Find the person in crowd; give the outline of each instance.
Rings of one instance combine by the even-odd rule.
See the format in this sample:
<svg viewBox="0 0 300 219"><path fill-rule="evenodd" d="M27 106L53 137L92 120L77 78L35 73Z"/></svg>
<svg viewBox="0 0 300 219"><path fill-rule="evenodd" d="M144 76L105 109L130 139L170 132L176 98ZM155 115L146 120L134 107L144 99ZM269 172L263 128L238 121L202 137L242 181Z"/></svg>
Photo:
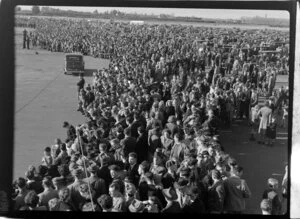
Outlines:
<svg viewBox="0 0 300 219"><path fill-rule="evenodd" d="M79 81L77 83L77 87L78 97L78 101L79 99L80 92L83 88L84 90L85 80L82 74L80 74L79 79Z"/></svg>
<svg viewBox="0 0 300 219"><path fill-rule="evenodd" d="M225 196L225 190L224 185L221 174L219 171L214 169L213 171L212 169L212 177L213 183L211 187L209 188L208 193L208 206L207 210L209 213L213 213L218 214L223 213L223 208Z"/></svg>
<svg viewBox="0 0 300 219"><path fill-rule="evenodd" d="M129 128L125 128L127 129L124 129L125 138L121 140L121 141L120 145L121 144L123 148L124 156L127 158L129 154L129 153L134 152L135 152L136 148L136 139L133 137L131 137L131 129Z"/></svg>
<svg viewBox="0 0 300 219"><path fill-rule="evenodd" d="M38 194L42 192L43 192L44 188L43 189L42 183L41 181L35 178L34 173L35 172L31 171L27 170L25 174L27 182L26 183L29 190L33 190Z"/></svg>
<svg viewBox="0 0 300 219"><path fill-rule="evenodd" d="M225 193L226 195L224 201L224 213L235 214L240 214L244 212L246 208L245 199L251 197L251 192L245 180L241 179L243 172L243 168L240 166L235 166L231 176L227 179L224 182Z"/></svg>
<svg viewBox="0 0 300 219"><path fill-rule="evenodd" d="M39 200L39 198L35 191L29 191L27 195L26 195L24 199L25 205L20 208L20 211L46 211L47 209L47 207L45 206L38 206Z"/></svg>
<svg viewBox="0 0 300 219"><path fill-rule="evenodd" d="M174 144L171 150L170 157L172 159L176 160L176 162L181 163L183 161L184 157L184 151L186 147L186 146L183 142L184 138L184 134L182 130L178 132L174 135Z"/></svg>
<svg viewBox="0 0 300 219"><path fill-rule="evenodd" d="M170 187L163 190L162 191L163 194L167 203L167 205L163 208L161 212L164 213L180 213L181 211L181 209L179 204L177 200L178 197L176 191L171 187Z"/></svg>
<svg viewBox="0 0 300 219"><path fill-rule="evenodd" d="M72 171L72 174L74 178L75 179L73 183L66 187L70 190L70 196L72 203L73 203L76 210L80 210L80 202L81 204L84 200L80 194L79 190L81 185L85 183L83 179L84 178L83 173L83 172L81 169L77 168Z"/></svg>
<svg viewBox="0 0 300 219"><path fill-rule="evenodd" d="M162 136L160 138L162 147L162 151L165 156L169 157L170 155L170 154L174 141L171 137L171 131L169 129L165 129L164 131L163 129Z"/></svg>
<svg viewBox="0 0 300 219"><path fill-rule="evenodd" d="M67 140L66 138L65 142L70 141L74 141L76 137L76 131L74 127L75 126L73 126L66 121L63 123L63 128L66 128L67 130Z"/></svg>
<svg viewBox="0 0 300 219"><path fill-rule="evenodd" d="M42 193L38 194L39 200L39 206L47 206L45 207L49 208L48 204L49 200L53 199L54 198L58 198L58 191L54 189L53 190L53 186L52 181L50 177L45 177L42 183L44 190Z"/></svg>
<svg viewBox="0 0 300 219"><path fill-rule="evenodd" d="M271 201L268 199L263 199L260 204L260 208L262 212L262 215L273 215L271 214L272 208Z"/></svg>
<svg viewBox="0 0 300 219"><path fill-rule="evenodd" d="M258 112L258 116L261 116L258 132L260 136L260 138L258 142L260 144L265 144L265 137L267 128L270 122L270 119L272 111L269 106L269 102L267 100L265 103L265 106L261 108L260 109Z"/></svg>
<svg viewBox="0 0 300 219"><path fill-rule="evenodd" d="M139 164L145 160L149 159L148 158L149 149L148 140L148 136L144 126L139 126L138 129L138 135L136 143L136 148L135 152L137 153L137 159L138 159L137 163Z"/></svg>
<svg viewBox="0 0 300 219"><path fill-rule="evenodd" d="M20 210L21 207L25 206L25 200L24 202L25 196L29 193L30 189L29 191L27 187L26 180L24 178L20 177L16 180L17 194L17 196L13 199L14 205L14 210Z"/></svg>
<svg viewBox="0 0 300 219"><path fill-rule="evenodd" d="M48 168L52 167L50 166L53 165L53 159L51 155L51 149L50 147L46 147L44 151L44 155L42 159L42 164Z"/></svg>
<svg viewBox="0 0 300 219"><path fill-rule="evenodd" d="M278 189L278 180L273 178L269 178L268 181L268 187L263 193L263 199L267 199L270 201L271 207L271 215L281 215L282 213L282 202L279 196Z"/></svg>
<svg viewBox="0 0 300 219"><path fill-rule="evenodd" d="M132 180L133 184L137 187L139 182L139 177L138 170L139 164L138 166L137 160L138 158L136 153L135 152L131 152L130 154L129 152L128 162L127 169L126 167L127 174Z"/></svg>
<svg viewBox="0 0 300 219"><path fill-rule="evenodd" d="M112 197L113 201L113 207L112 211L115 212L126 212L126 201L120 190L120 187L118 183L114 183L114 181L109 187L109 195Z"/></svg>
<svg viewBox="0 0 300 219"><path fill-rule="evenodd" d="M65 191L63 199L52 198L48 202L50 210L80 210L84 211L97 210L93 206L97 202L103 212L117 211L144 212L161 212L167 207L172 209L177 195L180 211L200 213L204 212L201 201L205 203L205 211L209 213L241 213L246 210L245 201L251 194L245 180L241 179L242 169L225 150L219 139L215 138L220 128L232 127L236 118L249 118L254 124L249 130L251 140L255 140L254 132L257 127L260 136L259 143L265 142L268 129L273 129L272 137L268 134L269 140L276 138L276 126L272 126L271 116L278 114L285 126L288 116L288 89L282 88L279 93L275 92L276 74L288 71L288 45L278 46L273 42L281 41L287 43L288 33L275 30L264 30L264 34L247 30L220 28L213 28L178 25L165 26L144 24L139 26L122 23L96 21L84 22L80 20L41 18L17 18L15 23L36 28L30 33L24 33L24 38L28 38L34 47L54 52L75 52L94 57L104 57L103 54L108 54L109 66L94 72L90 84L86 84L82 74L77 84L78 108L87 121L75 127L68 122L63 122L63 127L67 129L67 137L65 141L55 140L55 144L45 150L38 181L42 181L45 176L50 177L56 192ZM20 178L15 185L15 209L25 205L23 200L28 190ZM266 40L282 51L276 55L262 55L259 51ZM95 192L94 200L80 193L80 185L88 183ZM267 96L273 103L258 109L260 96ZM40 184L40 188L33 186L33 190L42 189L35 193L48 192ZM200 32L205 43L199 43L196 39ZM121 34L105 31L112 28ZM32 184L32 177L30 172L28 182ZM137 187L134 193L130 183ZM276 109L283 109L281 113L277 113ZM172 188L177 192L174 196ZM148 202L144 204L138 200ZM112 197L105 195L111 193Z"/></svg>
<svg viewBox="0 0 300 219"><path fill-rule="evenodd" d="M166 167L167 171L162 177L161 181L163 186L163 188L168 188L173 187L174 183L178 180L177 167L177 166L176 162L172 160L168 160L166 163Z"/></svg>
<svg viewBox="0 0 300 219"><path fill-rule="evenodd" d="M102 212L112 212L113 208L113 201L112 197L106 194L101 195L97 200L97 204L98 203L102 210Z"/></svg>
<svg viewBox="0 0 300 219"><path fill-rule="evenodd" d="M181 177L174 183L174 186L178 197L177 201L179 202L180 206L181 210L182 209L187 205L189 204L191 200L188 191L189 193L189 189L188 185L189 181L188 180Z"/></svg>
<svg viewBox="0 0 300 219"><path fill-rule="evenodd" d="M183 205L182 211L183 213L202 214L206 212L205 206L202 200L201 195L200 189L196 187L192 187L188 192L189 198L190 196L190 200L184 207Z"/></svg>
<svg viewBox="0 0 300 219"><path fill-rule="evenodd" d="M139 200L135 199L134 199L130 205L128 209L129 209L129 212L134 213L139 213L146 212L145 206L143 202Z"/></svg>
<svg viewBox="0 0 300 219"><path fill-rule="evenodd" d="M95 191L94 200L97 200L102 194L106 194L106 185L105 181L97 176L97 171L98 173L99 167L95 164L91 164L87 169L90 175L88 178L83 179L83 181L89 184L90 188L94 191Z"/></svg>

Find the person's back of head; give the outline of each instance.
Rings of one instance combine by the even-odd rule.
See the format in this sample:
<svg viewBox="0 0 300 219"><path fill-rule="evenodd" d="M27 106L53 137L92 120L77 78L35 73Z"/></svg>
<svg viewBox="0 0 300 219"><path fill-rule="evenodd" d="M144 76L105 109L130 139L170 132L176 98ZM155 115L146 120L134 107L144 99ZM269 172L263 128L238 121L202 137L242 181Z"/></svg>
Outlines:
<svg viewBox="0 0 300 219"><path fill-rule="evenodd" d="M34 180L34 172L29 170L28 169L25 173L26 178L29 180Z"/></svg>
<svg viewBox="0 0 300 219"><path fill-rule="evenodd" d="M263 216L264 215L271 215L272 208L272 204L270 200L266 199L263 199L260 204L260 208L261 208Z"/></svg>
<svg viewBox="0 0 300 219"><path fill-rule="evenodd" d="M43 187L46 188L52 188L52 186L53 186L51 177L48 176L44 178L42 182Z"/></svg>
<svg viewBox="0 0 300 219"><path fill-rule="evenodd" d="M97 203L100 205L103 210L107 211L111 209L112 209L113 205L113 202L112 197L106 194L101 195L97 200Z"/></svg>
<svg viewBox="0 0 300 219"><path fill-rule="evenodd" d="M242 176L243 172L243 167L239 166L241 165L236 165L235 167L234 165L233 172L234 174L240 177Z"/></svg>
<svg viewBox="0 0 300 219"><path fill-rule="evenodd" d="M18 188L22 189L26 187L26 181L23 177L19 177L16 181L16 184Z"/></svg>
<svg viewBox="0 0 300 219"><path fill-rule="evenodd" d="M24 200L25 204L32 208L33 208L37 207L38 201L39 203L39 198L35 191L29 191L25 197Z"/></svg>
<svg viewBox="0 0 300 219"><path fill-rule="evenodd" d="M48 172L48 168L47 167L43 165L39 165L38 168L37 172L38 171L39 176L43 178Z"/></svg>

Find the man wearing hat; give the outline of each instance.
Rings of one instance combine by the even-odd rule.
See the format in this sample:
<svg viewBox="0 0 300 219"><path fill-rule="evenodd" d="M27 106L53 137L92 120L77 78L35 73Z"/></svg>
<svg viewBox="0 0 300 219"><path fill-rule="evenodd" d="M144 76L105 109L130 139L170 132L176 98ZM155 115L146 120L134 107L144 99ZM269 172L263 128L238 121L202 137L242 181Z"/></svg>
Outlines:
<svg viewBox="0 0 300 219"><path fill-rule="evenodd" d="M97 176L97 171L98 173L99 167L95 164L91 164L87 169L87 170L90 174L90 177L83 179L84 182L89 183L90 187L95 191L95 199L96 199L101 196L101 195L106 193L106 187L104 179L102 179Z"/></svg>
<svg viewBox="0 0 300 219"><path fill-rule="evenodd" d="M267 199L270 201L271 205L271 215L281 215L282 213L282 204L278 194L278 180L273 178L269 178L268 181L268 188L264 191L263 195L263 199Z"/></svg>
<svg viewBox="0 0 300 219"><path fill-rule="evenodd" d="M164 195L166 202L167 200L167 205L165 207L161 212L164 213L177 213L181 212L181 208L177 200L178 198L176 191L171 187L170 188L164 189L162 190L162 194Z"/></svg>

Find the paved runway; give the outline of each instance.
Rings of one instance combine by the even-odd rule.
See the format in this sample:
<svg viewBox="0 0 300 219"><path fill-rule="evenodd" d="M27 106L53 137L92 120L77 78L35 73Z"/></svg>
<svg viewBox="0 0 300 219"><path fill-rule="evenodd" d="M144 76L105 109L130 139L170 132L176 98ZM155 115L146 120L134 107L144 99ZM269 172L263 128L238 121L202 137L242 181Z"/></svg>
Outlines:
<svg viewBox="0 0 300 219"><path fill-rule="evenodd" d="M15 132L14 171L13 178L24 176L24 172L30 164L37 165L41 163L44 148L53 144L55 138L60 138L64 140L66 137L66 131L62 127L62 123L66 120L75 125L84 122L84 118L80 113L76 111L77 107L77 89L76 84L79 78L75 76L68 76L63 74L64 58L64 53L53 53L46 51L39 50L37 55L34 50L24 50L18 48L16 54L16 94L15 113ZM91 70L104 67L108 68L108 61L89 57L85 57L86 68ZM86 81L91 83L91 77L86 77Z"/></svg>

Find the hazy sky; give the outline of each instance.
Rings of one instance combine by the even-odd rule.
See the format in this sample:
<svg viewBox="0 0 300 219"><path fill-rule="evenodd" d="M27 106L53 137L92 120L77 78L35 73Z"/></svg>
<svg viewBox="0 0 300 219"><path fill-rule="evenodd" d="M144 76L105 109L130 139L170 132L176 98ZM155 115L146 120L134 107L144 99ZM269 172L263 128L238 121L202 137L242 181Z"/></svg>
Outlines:
<svg viewBox="0 0 300 219"><path fill-rule="evenodd" d="M264 10L235 10L213 9L182 9L170 8L172 9L166 8L137 8L115 7L53 7L54 8L59 8L65 10L70 10L81 11L92 12L97 9L99 13L100 12L110 11L115 9L119 11L130 13L147 14L152 14L156 15L163 14L172 14L176 16L191 16L207 18L217 18L226 19L230 18L235 19L241 18L242 16L253 17L258 16L262 16L262 17L266 16L270 18L282 18L289 19L289 13L286 11ZM31 6L21 6L22 9L31 9Z"/></svg>

